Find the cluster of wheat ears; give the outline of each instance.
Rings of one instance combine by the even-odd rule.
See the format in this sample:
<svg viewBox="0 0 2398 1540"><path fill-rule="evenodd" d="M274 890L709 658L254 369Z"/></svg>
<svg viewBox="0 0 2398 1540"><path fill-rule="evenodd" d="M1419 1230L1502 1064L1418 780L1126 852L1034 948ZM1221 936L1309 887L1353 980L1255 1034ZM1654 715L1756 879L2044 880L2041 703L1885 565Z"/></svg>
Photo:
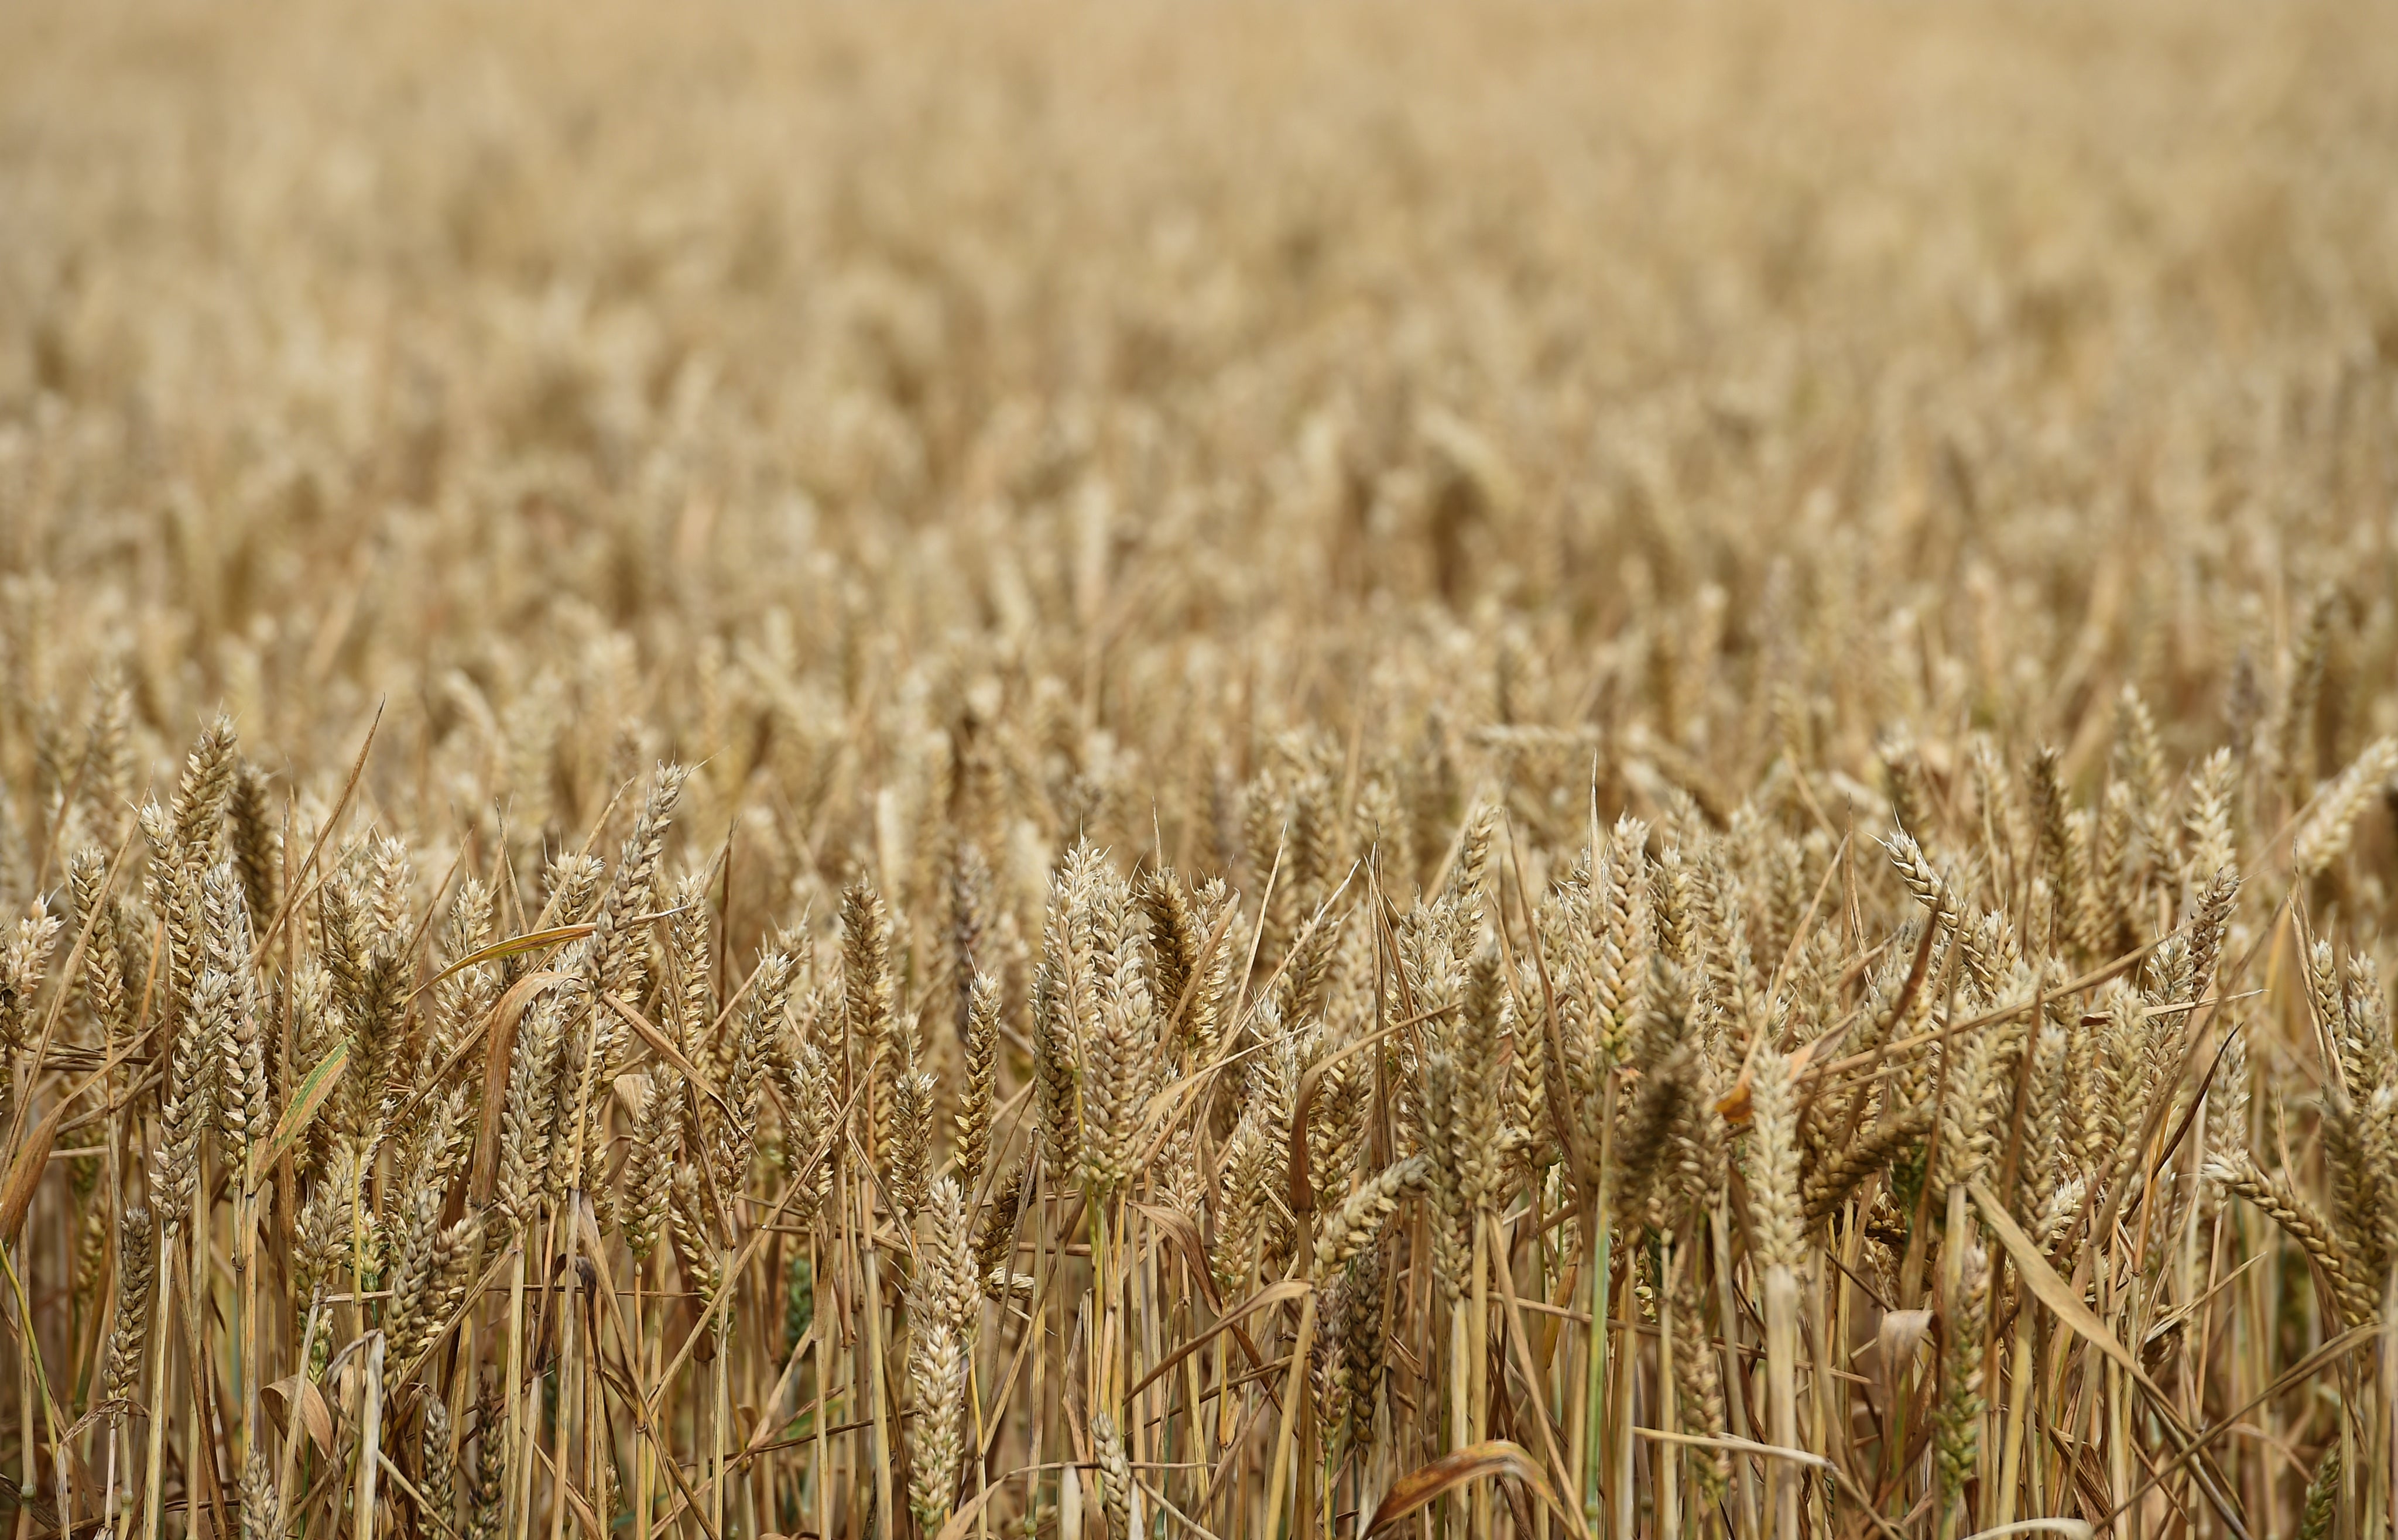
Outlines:
<svg viewBox="0 0 2398 1540"><path fill-rule="evenodd" d="M2398 232L2373 143L2398 113L2389 26L2367 7L1825 8L1802 34L1764 8L1499 5L1484 9L746 9L11 14L0 37L0 1464L15 1540L1152 1540L2389 1535L2398 1492L2398 1062L2385 986L2398 824Z"/></svg>

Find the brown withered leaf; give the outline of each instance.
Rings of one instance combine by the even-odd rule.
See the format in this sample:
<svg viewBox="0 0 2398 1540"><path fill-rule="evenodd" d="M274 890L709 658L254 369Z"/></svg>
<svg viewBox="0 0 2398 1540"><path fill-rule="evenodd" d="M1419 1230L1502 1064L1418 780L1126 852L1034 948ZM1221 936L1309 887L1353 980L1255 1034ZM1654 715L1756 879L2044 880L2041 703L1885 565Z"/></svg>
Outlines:
<svg viewBox="0 0 2398 1540"><path fill-rule="evenodd" d="M1532 1456L1518 1444L1503 1440L1490 1440L1461 1449L1413 1470L1394 1482L1375 1512L1365 1533L1367 1538L1382 1533L1430 1502L1476 1480L1504 1476L1515 1479L1557 1514L1570 1531L1580 1532L1579 1519L1565 1510L1548 1486Z"/></svg>
<svg viewBox="0 0 2398 1540"><path fill-rule="evenodd" d="M330 1409L318 1385L296 1373L263 1386L280 1430L289 1434L291 1410L296 1400L303 1424L321 1453L328 1455L331 1453L334 1429Z"/></svg>
<svg viewBox="0 0 2398 1540"><path fill-rule="evenodd" d="M45 1172L67 1103L64 1098L56 1103L31 1132L8 1171L5 1185L0 1185L0 1237L13 1236L23 1220Z"/></svg>

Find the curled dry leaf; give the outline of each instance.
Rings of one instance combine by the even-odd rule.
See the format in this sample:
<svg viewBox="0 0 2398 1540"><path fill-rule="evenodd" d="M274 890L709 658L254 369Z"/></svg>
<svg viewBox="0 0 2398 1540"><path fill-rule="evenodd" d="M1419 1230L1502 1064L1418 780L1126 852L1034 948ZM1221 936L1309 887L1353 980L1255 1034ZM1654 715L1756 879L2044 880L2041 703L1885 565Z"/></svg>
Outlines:
<svg viewBox="0 0 2398 1540"><path fill-rule="evenodd" d="M300 1375L290 1375L261 1387L279 1430L288 1437L290 1433L291 1413L296 1400L302 1425L322 1455L331 1454L335 1428L331 1411L317 1383Z"/></svg>
<svg viewBox="0 0 2398 1540"><path fill-rule="evenodd" d="M1571 1528L1579 1530L1579 1519L1566 1511L1547 1484L1529 1453L1510 1440L1493 1440L1471 1445L1416 1468L1394 1482L1375 1511L1365 1532L1367 1536L1382 1533L1422 1507L1474 1481L1506 1477L1520 1483Z"/></svg>

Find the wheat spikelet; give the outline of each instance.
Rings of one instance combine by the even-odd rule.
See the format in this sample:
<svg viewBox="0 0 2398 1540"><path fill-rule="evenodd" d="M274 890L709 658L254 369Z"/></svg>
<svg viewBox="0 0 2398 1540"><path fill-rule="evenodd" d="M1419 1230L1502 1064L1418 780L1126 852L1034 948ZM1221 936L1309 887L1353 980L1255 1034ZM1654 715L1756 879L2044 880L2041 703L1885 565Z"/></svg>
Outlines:
<svg viewBox="0 0 2398 1540"><path fill-rule="evenodd" d="M1332 1195L1345 1192L1367 1147L1371 1097L1370 1066L1361 1055L1322 1060L1310 1071L1318 1077L1305 1135L1313 1185Z"/></svg>
<svg viewBox="0 0 2398 1540"><path fill-rule="evenodd" d="M1512 1183L1518 1173L1534 1182L1560 1156L1550 1114L1546 1044L1541 1038L1543 1009L1536 965L1527 957L1502 1001L1498 1011L1501 1040L1504 1043L1497 1086L1499 1145L1505 1156L1512 1158L1504 1181ZM1332 1097L1335 1112L1345 1110L1340 1098L1348 1087L1347 1060L1332 1067L1338 1083L1327 1082L1323 1094ZM1327 1119L1327 1129L1344 1126ZM1336 1172L1343 1168L1327 1161Z"/></svg>
<svg viewBox="0 0 2398 1540"><path fill-rule="evenodd" d="M1894 1109L1843 1147L1808 1169L1801 1189L1801 1222L1809 1227L1820 1223L1841 1205L1866 1179L1885 1168L1901 1150L1920 1142L1933 1123L1933 1111L1928 1105Z"/></svg>
<svg viewBox="0 0 2398 1540"><path fill-rule="evenodd" d="M2376 1123L2371 1105L2332 1090L2325 1095L2322 1126L2325 1166L2333 1200L2332 1210L2341 1239L2357 1262L2356 1271L2365 1279L2380 1277L2388 1259L2382 1245L2388 1198L2381 1188Z"/></svg>
<svg viewBox="0 0 2398 1540"><path fill-rule="evenodd" d="M1018 1165L998 1183L983 1212L981 1225L977 1234L974 1261L974 1274L986 1293L994 1298L1004 1298L1013 1292L1017 1278L1009 1265L1015 1246L1015 1235L1022 1204L1026 1167ZM1027 1292L1031 1280L1024 1279Z"/></svg>
<svg viewBox="0 0 2398 1540"><path fill-rule="evenodd" d="M895 1212L903 1225L910 1221L924 1202L932 1156L932 1132L934 1120L935 1079L930 1071L920 1068L923 1051L917 1014L912 1011L901 1014L894 1059L898 1068L891 1082L891 1119L883 1176Z"/></svg>
<svg viewBox="0 0 2398 1540"><path fill-rule="evenodd" d="M1129 1540L1135 1533L1131 1517L1132 1471L1112 1418L1106 1412L1094 1412L1090 1423L1093 1449L1098 1470L1101 1501L1110 1540Z"/></svg>
<svg viewBox="0 0 2398 1540"><path fill-rule="evenodd" d="M2033 1239L2046 1249L2054 1261L2056 1247L2068 1237L2073 1222L2079 1218L2089 1191L2089 1182L2085 1177L2077 1176L2068 1179L2055 1188L2040 1203L2032 1216L2029 1230Z"/></svg>
<svg viewBox="0 0 2398 1540"><path fill-rule="evenodd" d="M1934 870L1914 836L1903 829L1883 842L1892 863L1912 897L1927 911L1931 922L1946 927L1957 923L1960 917L1953 895L1953 885Z"/></svg>
<svg viewBox="0 0 2398 1540"><path fill-rule="evenodd" d="M496 1540L505 1520L505 1448L495 1405L488 1394L475 1403L472 1428L477 1455L469 1489L470 1496L465 1533L466 1540Z"/></svg>
<svg viewBox="0 0 2398 1540"><path fill-rule="evenodd" d="M534 1222L550 1162L555 1134L555 1085L565 1024L562 1011L554 993L544 996L522 1016L509 1060L495 1193L495 1204L512 1225L520 1230Z"/></svg>
<svg viewBox="0 0 2398 1540"><path fill-rule="evenodd" d="M1406 1193L1423 1188L1429 1177L1428 1163L1421 1155L1397 1163L1363 1184L1319 1225L1314 1244L1313 1265L1319 1282L1373 1245Z"/></svg>
<svg viewBox="0 0 2398 1540"><path fill-rule="evenodd" d="M880 1163L890 1135L892 1087L900 1070L891 1042L895 999L891 955L892 940L889 920L882 897L869 885L857 882L842 891L841 915L842 972L848 1033L859 1059L856 1069L867 1090L862 1102L867 1155Z"/></svg>
<svg viewBox="0 0 2398 1540"><path fill-rule="evenodd" d="M343 871L323 886L324 953L331 985L331 1002L351 1046L352 1065L338 1087L335 1113L339 1127L352 1137L370 1142L378 1137L384 1085L389 1081L401 1032L407 985L404 955L409 931L404 901L409 882L405 850L379 839L351 850Z"/></svg>
<svg viewBox="0 0 2398 1540"><path fill-rule="evenodd" d="M145 881L149 908L163 919L165 961L165 1015L170 1018L183 1011L196 979L203 944L197 876L185 864L168 814L154 801L143 804L137 816L151 852Z"/></svg>
<svg viewBox="0 0 2398 1540"><path fill-rule="evenodd" d="M1593 917L1596 938L1595 1008L1599 1017L1601 1038L1619 1063L1628 1050L1628 1034L1647 974L1648 957L1657 928L1648 910L1645 848L1650 835L1647 824L1626 813L1610 830L1603 857L1595 875Z"/></svg>
<svg viewBox="0 0 2398 1540"><path fill-rule="evenodd" d="M1272 1155L1270 1137L1254 1118L1245 1115L1227 1141L1219 1188L1214 1199L1214 1245L1210 1259L1216 1279L1222 1288L1245 1288L1254 1270L1261 1239Z"/></svg>
<svg viewBox="0 0 2398 1540"><path fill-rule="evenodd" d="M954 1147L960 1183L969 1192L978 1190L986 1174L1000 1036L1001 996L997 981L988 974L977 974L970 984L963 1029L965 1073L963 1091L954 1121Z"/></svg>
<svg viewBox="0 0 2398 1540"><path fill-rule="evenodd" d="M691 771L681 765L658 766L599 908L589 944L589 976L601 995L638 996L635 973L644 959L632 920L652 904L653 886L668 823Z"/></svg>
<svg viewBox="0 0 2398 1540"><path fill-rule="evenodd" d="M90 837L101 849L114 850L124 836L134 797L134 771L131 735L133 699L121 661L113 658L103 662L94 676L85 753L86 800L93 817Z"/></svg>
<svg viewBox="0 0 2398 1540"><path fill-rule="evenodd" d="M2372 1044L2350 1038L2344 996L2344 975L2329 941L2317 940L2309 950L2307 960L2308 1000L2317 1027L2330 1046L2336 1070L2351 1088L2369 1083L2375 1078Z"/></svg>
<svg viewBox="0 0 2398 1540"><path fill-rule="evenodd" d="M1435 904L1448 917L1449 945L1461 953L1471 949L1483 919L1483 898L1490 845L1496 827L1497 810L1487 803L1478 803L1470 810L1459 831L1448 876Z"/></svg>
<svg viewBox="0 0 2398 1540"><path fill-rule="evenodd" d="M299 1211L293 1261L295 1293L314 1301L351 1253L353 1239L351 1199L356 1187L355 1166L344 1172L342 1161L348 1155L344 1151L317 1180Z"/></svg>
<svg viewBox="0 0 2398 1540"><path fill-rule="evenodd" d="M423 1410L421 1492L424 1494L427 1516L437 1527L453 1531L456 1502L456 1455L451 1438L451 1422L447 1405L437 1397L426 1397Z"/></svg>
<svg viewBox="0 0 2398 1540"><path fill-rule="evenodd" d="M1734 1043L1746 1038L1754 1004L1752 980L1754 970L1746 923L1738 891L1721 850L1711 846L1691 867L1691 910L1694 917L1700 966L1692 972L1692 1023L1712 1067L1719 1076L1724 1072Z"/></svg>
<svg viewBox="0 0 2398 1540"><path fill-rule="evenodd" d="M174 1029L168 1076L160 1102L161 1143L155 1160L163 1222L171 1237L184 1225L197 1189L201 1141L215 1114L218 1075L222 1063L222 1045L211 1036L211 1017L195 1011L185 1016Z"/></svg>
<svg viewBox="0 0 2398 1540"><path fill-rule="evenodd" d="M261 767L243 759L235 768L223 808L225 837L229 857L237 870L248 912L262 923L276 911L281 853L281 827L273 811L268 775Z"/></svg>
<svg viewBox="0 0 2398 1540"><path fill-rule="evenodd" d="M669 1066L662 1066L653 1074L635 1123L624 1177L626 1199L617 1212L637 1269L648 1261L663 1235L670 1192L671 1172L679 1154L683 1113L681 1086Z"/></svg>
<svg viewBox="0 0 2398 1540"><path fill-rule="evenodd" d="M1102 1199L1114 1193L1129 1178L1155 1024L1149 992L1146 940L1131 920L1129 893L1092 851L1084 866L1077 904L1067 922L1078 944L1069 951L1082 1059L1076 1077L1080 1090L1083 1174L1086 1189Z"/></svg>
<svg viewBox="0 0 2398 1540"><path fill-rule="evenodd" d="M468 1255L476 1227L472 1215L446 1228L439 1225L443 1189L429 1182L419 1185L406 1202L392 1278L392 1305L387 1332L391 1358L397 1365L411 1361L455 1303L465 1282L458 1275Z"/></svg>
<svg viewBox="0 0 2398 1540"><path fill-rule="evenodd" d="M703 1308L712 1305L723 1284L723 1269L714 1239L715 1230L705 1211L698 1171L693 1165L677 1165L671 1177L667 1233L687 1289L698 1298Z"/></svg>
<svg viewBox="0 0 2398 1540"><path fill-rule="evenodd" d="M1985 1028L1952 1044L1945 1095L1940 1102L1941 1123L1937 1134L1937 1160L1933 1177L1935 1194L1979 1180L1988 1174L2001 1153L2000 1141L2006 1132L2014 1078L2013 1065L2018 1045L2012 1036L1995 1028ZM2124 1120L2126 1141L2137 1135L2137 1117L2127 1110Z"/></svg>
<svg viewBox="0 0 2398 1540"><path fill-rule="evenodd" d="M2339 1440L2334 1439L2318 1458L2305 1493L2297 1535L2299 1540L2331 1540L2337 1520L2342 1469Z"/></svg>
<svg viewBox="0 0 2398 1540"><path fill-rule="evenodd" d="M2229 1162L2209 1166L2208 1175L2229 1191L2254 1203L2287 1233L2323 1270L2343 1314L2353 1323L2370 1319L2374 1314L2368 1284L2364 1282L2349 1248L2311 1203L2289 1186L2285 1180L2266 1175L2244 1152Z"/></svg>
<svg viewBox="0 0 2398 1540"><path fill-rule="evenodd" d="M2247 1058L2245 1024L2235 1022L2228 1028L2219 1065L2208 1093L2204 1149L2209 1166L2226 1163L2248 1148L2252 1078Z"/></svg>
<svg viewBox="0 0 2398 1540"><path fill-rule="evenodd" d="M1941 1399L1934 1415L1934 1450L1943 1493L1953 1503L1975 1472L1985 1410L1983 1359L1988 1327L1987 1311L1987 1262L1978 1242L1970 1236L1957 1237L1952 1227L1950 1243L1961 1245L1962 1253L1945 1308Z"/></svg>
<svg viewBox="0 0 2398 1540"><path fill-rule="evenodd" d="M222 858L225 835L222 820L238 771L236 734L231 719L220 715L204 728L188 755L170 807L171 859L193 873L204 871Z"/></svg>
<svg viewBox="0 0 2398 1540"><path fill-rule="evenodd" d="M599 857L580 852L559 854L544 870L544 887L547 895L541 919L547 924L567 925L587 921L602 896L602 886L608 876L605 863Z"/></svg>
<svg viewBox="0 0 2398 1540"><path fill-rule="evenodd" d="M712 1046L702 1042L702 1035L713 1027L718 1012L711 953L707 877L703 874L687 874L676 881L667 904L671 912L667 930L667 954L672 986L672 1030L686 1057L696 1057Z"/></svg>
<svg viewBox="0 0 2398 1540"><path fill-rule="evenodd" d="M928 1224L923 1260L909 1286L909 1390L916 1413L909 1429L910 1469L909 1501L918 1523L936 1533L947 1519L963 1452L963 1399L981 1295L974 1240L959 1184L945 1176L932 1186L923 1208Z"/></svg>
<svg viewBox="0 0 2398 1540"><path fill-rule="evenodd" d="M117 1295L114 1319L107 1344L100 1399L108 1401L127 1400L133 1396L142 1363L149 1329L155 1262L152 1215L147 1206L136 1205L127 1208L119 1224Z"/></svg>
<svg viewBox="0 0 2398 1540"><path fill-rule="evenodd" d="M2126 684L2118 698L2117 737L2113 752L2116 777L2127 787L2133 840L2130 853L2135 888L2163 866L2168 854L2166 825L2168 778L2155 716L2135 685Z"/></svg>
<svg viewBox="0 0 2398 1540"><path fill-rule="evenodd" d="M944 962L947 987L951 1002L950 1027L962 1044L965 1041L972 1007L974 980L984 971L979 960L987 949L986 935L993 906L993 875L981 845L970 838L959 842L949 860L945 888L948 919Z"/></svg>
<svg viewBox="0 0 2398 1540"><path fill-rule="evenodd" d="M2337 586L2324 583L2310 596L2306 621L2291 649L2288 690L2282 703L2273 754L2293 806L2302 801L2322 757L2317 717L2331 653L2332 634L2341 601Z"/></svg>
<svg viewBox="0 0 2398 1540"><path fill-rule="evenodd" d="M1259 951L1265 957L1280 957L1287 943L1296 909L1289 885L1275 878L1274 864L1287 854L1287 789L1271 766L1262 768L1238 789L1241 852L1246 889L1262 893L1266 882L1273 879L1276 891L1261 898L1264 906L1258 917Z"/></svg>
<svg viewBox="0 0 2398 1540"><path fill-rule="evenodd" d="M547 1161L540 1175L543 1195L554 1212L566 1212L563 1201L569 1191L582 1186L587 1161L597 1145L597 1123L605 1107L600 1091L607 1078L607 1062L614 1049L616 1011L596 1008L586 991L562 984L558 993L560 1014L555 1060L548 1075L549 1104L540 1119L547 1133Z"/></svg>
<svg viewBox="0 0 2398 1540"><path fill-rule="evenodd" d="M1192 996L1181 1020L1182 1042L1193 1059L1212 1058L1216 1030L1216 992L1206 987L1209 975L1220 972L1214 957L1206 954L1209 934L1203 926L1202 912L1181 877L1169 869L1145 873L1136 885L1135 895L1148 927L1152 973L1150 994L1160 1010L1171 1011Z"/></svg>
<svg viewBox="0 0 2398 1540"><path fill-rule="evenodd" d="M1385 1373L1383 1345L1388 1318L1384 1302L1385 1262L1381 1248L1369 1247L1350 1263L1344 1284L1344 1306L1338 1325L1346 1328L1339 1332L1341 1393L1353 1425L1353 1440L1369 1435Z"/></svg>
<svg viewBox="0 0 2398 1540"><path fill-rule="evenodd" d="M286 1532L280 1494L263 1441L254 1444L244 1466L239 1490L242 1540L281 1540Z"/></svg>
<svg viewBox="0 0 2398 1540"><path fill-rule="evenodd" d="M2086 840L2091 853L2084 885L2078 939L2085 955L2095 958L2120 956L2136 944L2135 813L2133 788L2119 779L2108 783Z"/></svg>
<svg viewBox="0 0 2398 1540"><path fill-rule="evenodd" d="M260 1023L246 988L225 974L211 969L201 977L194 1010L201 1034L222 1056L214 1102L217 1129L229 1160L246 1172L253 1145L268 1133L273 1116L264 1072Z"/></svg>
<svg viewBox="0 0 2398 1540"><path fill-rule="evenodd" d="M2085 1021L2081 1011L2068 1001L2059 1001L2053 992L2063 978L2052 966L2039 984L2043 999L2044 1030L2061 1030L2066 1038L2061 1083L2056 1089L2062 1151L2068 1172L2079 1174L2095 1171L2103 1153L2106 1118L2100 1068L2101 1035Z"/></svg>
<svg viewBox="0 0 2398 1540"><path fill-rule="evenodd" d="M2068 1103L2072 1087L2068 1078L2072 1038L2071 1029L2056 1022L2052 1012L2043 1011L2039 1029L2026 1047L2032 1063L2023 1066L2024 1108L2020 1135L2015 1132L2012 1106L2008 1108L2001 1149L2014 1148L2015 1186L2009 1198L2018 1216L2032 1214L2045 1197L2069 1177L2075 1168L2068 1148Z"/></svg>
<svg viewBox="0 0 2398 1540"><path fill-rule="evenodd" d="M1090 851L1080 847L1063 864L1050 889L1033 1002L1034 1054L1039 1121L1044 1167L1062 1179L1080 1172L1083 1150L1082 1113L1079 1101L1079 1077L1085 1013L1081 1003L1090 988L1091 949L1080 936L1079 910L1085 906L1090 877Z"/></svg>
<svg viewBox="0 0 2398 1540"><path fill-rule="evenodd" d="M733 1051L721 1091L721 1109L714 1141L715 1180L719 1191L730 1197L745 1190L756 1145L757 1118L762 1084L785 1031L785 1013L789 998L795 962L788 954L772 950L762 957L752 975L734 1037Z"/></svg>
<svg viewBox="0 0 2398 1540"><path fill-rule="evenodd" d="M1675 1337L1673 1362L1677 1413L1694 1425L1694 1430L1704 1436L1721 1439L1728 1427L1718 1353L1704 1332L1700 1300L1691 1267L1680 1268L1676 1280L1672 1326ZM1702 1494L1713 1501L1723 1497L1732 1470L1730 1456L1720 1449L1709 1451L1692 1463Z"/></svg>
<svg viewBox="0 0 2398 1540"><path fill-rule="evenodd" d="M62 923L48 914L43 900L34 899L28 914L18 921L14 935L0 955L0 1047L14 1051L29 1047L27 1030Z"/></svg>
<svg viewBox="0 0 2398 1540"><path fill-rule="evenodd" d="M1321 1014L1342 926L1342 916L1312 910L1292 940L1281 964L1280 976L1275 985L1274 1005L1285 1023L1301 1027L1314 1024Z"/></svg>
<svg viewBox="0 0 2398 1540"><path fill-rule="evenodd" d="M2290 857L2293 869L2300 877L2313 877L2347 851L2355 824L2366 807L2398 773L2398 737L2383 737L2370 745L2316 797L2311 810L2291 837Z"/></svg>
<svg viewBox="0 0 2398 1540"><path fill-rule="evenodd" d="M837 1112L831 1073L822 1051L803 1033L788 1036L771 1062L783 1094L786 1145L803 1158L824 1145ZM829 1167L820 1161L813 1182L802 1177L790 1212L794 1224L809 1223L829 1183Z"/></svg>
<svg viewBox="0 0 2398 1540"><path fill-rule="evenodd" d="M2053 904L2046 931L2051 936L2068 933L2083 909L2085 882L2081 840L2073 834L2068 797L2061 780L2061 752L2044 747L2030 760L2027 772L2028 797L2037 831L2040 872L2049 885Z"/></svg>
<svg viewBox="0 0 2398 1540"><path fill-rule="evenodd" d="M2183 879L2185 886L2194 890L2237 860L2237 841L2232 819L2239 772L2231 752L2227 746L2215 749L2190 772L2190 785L2184 818L2183 840L2185 850Z"/></svg>
<svg viewBox="0 0 2398 1540"><path fill-rule="evenodd" d="M1750 1187L1756 1245L1761 1263L1768 1267L1796 1267L1802 1261L1804 1226L1794 1094L1786 1057L1767 1046L1758 1050L1752 1062L1752 1148Z"/></svg>
<svg viewBox="0 0 2398 1540"><path fill-rule="evenodd" d="M69 885L78 923L88 922L89 935L83 957L83 982L90 1013L101 1029L102 1040L113 1041L131 1027L120 941L121 904L109 897L105 853L96 848L87 847L75 852L69 862ZM25 993L13 981L18 966L12 958L7 965L13 993Z"/></svg>
<svg viewBox="0 0 2398 1540"><path fill-rule="evenodd" d="M2196 898L2188 943L2189 962L2189 998L2203 999L2213 985L2228 926L2237 901L2241 879L2236 866L2227 863L2215 870Z"/></svg>
<svg viewBox="0 0 2398 1540"><path fill-rule="evenodd" d="M2388 1001L2380 981L2378 967L2370 956L2351 957L2341 996L2342 1040L2357 1066L2361 1083L2374 1088L2398 1082L2398 1046L2393 1046L2389 1019Z"/></svg>

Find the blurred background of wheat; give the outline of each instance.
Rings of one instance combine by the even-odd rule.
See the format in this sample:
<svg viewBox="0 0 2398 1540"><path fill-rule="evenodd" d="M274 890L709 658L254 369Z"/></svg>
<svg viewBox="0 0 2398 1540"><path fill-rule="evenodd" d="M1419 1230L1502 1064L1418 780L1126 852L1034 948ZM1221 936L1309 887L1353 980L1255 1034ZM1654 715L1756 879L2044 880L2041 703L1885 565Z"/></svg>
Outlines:
<svg viewBox="0 0 2398 1540"><path fill-rule="evenodd" d="M18 1540L846 1536L1964 1535L2035 1518L2150 1536L2388 1534L2398 1399L2398 1068L2384 992L2398 801L2398 12L2367 5L1947 6L642 7L0 8L0 1446Z"/></svg>

